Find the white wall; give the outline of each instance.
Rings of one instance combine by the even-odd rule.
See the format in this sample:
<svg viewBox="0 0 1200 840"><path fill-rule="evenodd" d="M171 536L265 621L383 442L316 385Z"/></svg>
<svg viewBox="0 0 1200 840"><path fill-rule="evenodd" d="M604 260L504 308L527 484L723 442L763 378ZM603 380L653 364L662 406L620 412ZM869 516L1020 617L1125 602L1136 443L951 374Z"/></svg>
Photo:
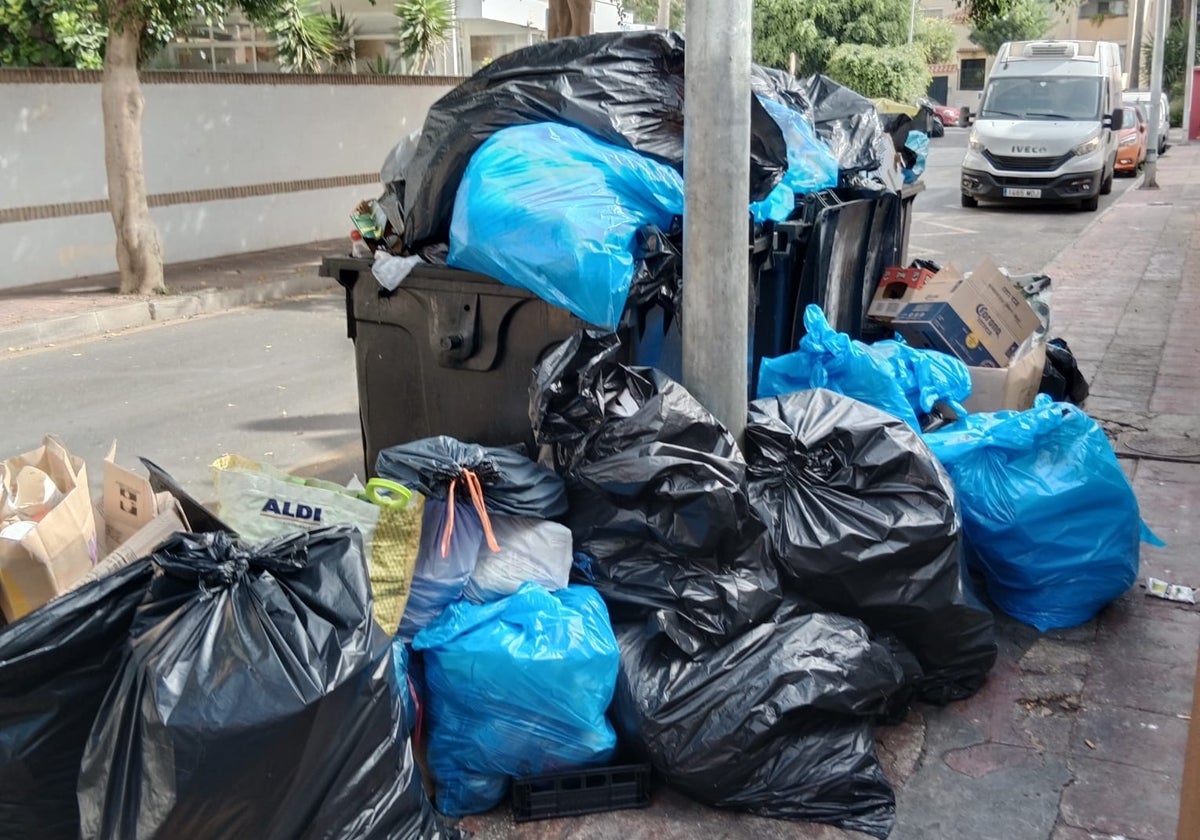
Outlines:
<svg viewBox="0 0 1200 840"><path fill-rule="evenodd" d="M388 151L402 137L421 126L429 106L449 89L449 84L335 84L317 79L311 84L266 79L247 84L194 83L145 84L144 147L148 193L153 195L377 173ZM0 252L9 257L0 267L0 288L115 271L111 220L105 212L5 223L3 210L106 199L98 83L5 83L14 74L0 74ZM349 232L349 215L359 199L378 196L379 188L373 184L197 202L178 201L152 210L162 232L168 261L183 261L341 236Z"/></svg>

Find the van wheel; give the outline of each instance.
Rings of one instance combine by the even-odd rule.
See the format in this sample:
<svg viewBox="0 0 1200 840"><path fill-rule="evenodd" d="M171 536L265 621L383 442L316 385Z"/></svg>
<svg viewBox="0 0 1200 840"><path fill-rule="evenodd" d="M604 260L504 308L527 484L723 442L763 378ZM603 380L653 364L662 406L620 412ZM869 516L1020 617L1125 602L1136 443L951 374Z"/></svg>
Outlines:
<svg viewBox="0 0 1200 840"><path fill-rule="evenodd" d="M1101 195L1108 195L1112 193L1115 175L1115 166L1114 170L1110 171L1106 177L1102 177L1099 193Z"/></svg>
<svg viewBox="0 0 1200 840"><path fill-rule="evenodd" d="M971 196L965 193L961 193L961 206L964 208L974 208L978 207L978 200Z"/></svg>
<svg viewBox="0 0 1200 840"><path fill-rule="evenodd" d="M1094 212L1098 210L1099 204L1099 196L1092 196L1092 197L1082 200L1080 204L1080 209L1085 212Z"/></svg>

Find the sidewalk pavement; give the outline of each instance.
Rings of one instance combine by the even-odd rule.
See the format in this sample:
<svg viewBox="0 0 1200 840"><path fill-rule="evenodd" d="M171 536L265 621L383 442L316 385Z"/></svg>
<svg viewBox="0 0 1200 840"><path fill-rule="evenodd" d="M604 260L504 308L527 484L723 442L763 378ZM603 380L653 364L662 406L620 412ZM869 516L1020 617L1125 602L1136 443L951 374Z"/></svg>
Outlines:
<svg viewBox="0 0 1200 840"><path fill-rule="evenodd" d="M333 281L316 275L321 258L346 252L349 244L337 240L166 266L165 279L169 294L146 296L117 296L118 277L114 274L4 290L0 290L0 357L13 352L101 336L113 332L180 318L217 313L239 307L310 294L332 292L338 289Z"/></svg>
<svg viewBox="0 0 1200 840"><path fill-rule="evenodd" d="M1200 609L1147 598L1137 586L1095 619L1079 628L1043 634L1000 615L1000 658L988 682L975 698L945 707L917 707L902 726L880 730L883 765L897 787L897 840L1174 840L1200 630ZM1145 520L1167 543L1166 549L1143 547L1141 575L1200 586L1200 319L1200 146L1173 148L1160 162L1159 191L1128 190L1044 270L1053 278L1053 333L1068 340L1093 388L1087 408L1112 434L1137 493ZM320 257L340 251L344 243L333 242L168 268L168 284L176 295L140 299L111 296L113 277L0 294L0 352L98 335L113 330L299 294L332 291L331 281L315 276ZM544 840L682 840L702 836L764 840L843 840L861 836L824 826L774 821L705 808L662 789L649 809L514 826L504 810L463 821L482 840L537 838Z"/></svg>

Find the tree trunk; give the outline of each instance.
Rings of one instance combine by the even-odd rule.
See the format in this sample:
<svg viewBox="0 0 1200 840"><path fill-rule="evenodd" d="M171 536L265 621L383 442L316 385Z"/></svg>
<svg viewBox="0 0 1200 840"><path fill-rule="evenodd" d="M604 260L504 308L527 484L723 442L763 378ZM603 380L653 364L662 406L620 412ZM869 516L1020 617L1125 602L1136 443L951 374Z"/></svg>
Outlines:
<svg viewBox="0 0 1200 840"><path fill-rule="evenodd" d="M143 97L138 74L139 47L142 23L128 20L121 29L111 29L106 44L101 91L105 146L105 160L110 208L116 234L116 253L122 294L153 294L164 290L162 248L158 232L150 216L147 200L143 163L142 130ZM115 19L120 17L126 4L118 0L113 10Z"/></svg>

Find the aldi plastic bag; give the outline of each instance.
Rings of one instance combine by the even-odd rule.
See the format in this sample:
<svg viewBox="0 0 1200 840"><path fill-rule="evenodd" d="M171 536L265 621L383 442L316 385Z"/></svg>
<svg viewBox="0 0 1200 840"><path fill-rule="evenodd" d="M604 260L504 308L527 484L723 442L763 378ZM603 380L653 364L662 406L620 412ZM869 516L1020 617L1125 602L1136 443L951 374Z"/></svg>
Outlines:
<svg viewBox="0 0 1200 840"><path fill-rule="evenodd" d="M674 168L629 150L604 143L573 127L544 123L507 128L494 134L474 153L458 189L450 232L448 265L476 271L531 292L590 323L614 330L621 318L635 270L633 255L636 231L648 223L666 230L675 216L683 214L683 178Z"/></svg>
<svg viewBox="0 0 1200 840"><path fill-rule="evenodd" d="M373 479L363 495L330 482L296 477L268 465L235 455L225 455L212 464L219 516L247 542L263 541L313 528L340 525L356 527L362 535L370 576L376 618L386 631L394 634L408 599L421 536L424 498L396 486L383 490L378 479Z"/></svg>
<svg viewBox="0 0 1200 840"><path fill-rule="evenodd" d="M418 632L437 618L448 605L460 599L476 566L478 554L491 551L485 540L484 529L476 509L468 505L430 499L426 503L420 546L407 605L399 623L398 638L410 643Z"/></svg>
<svg viewBox="0 0 1200 840"><path fill-rule="evenodd" d="M765 358L761 361L757 396L761 399L813 388L825 388L876 407L906 422L919 431L918 414L929 414L937 402L944 402L960 416L966 413L961 404L971 395L971 382L968 368L956 358L936 351L914 348L899 340L887 340L867 345L833 329L818 306L811 304L804 311L805 334L796 351L776 358Z"/></svg>
<svg viewBox="0 0 1200 840"><path fill-rule="evenodd" d="M619 657L605 605L594 589L574 585L553 594L535 584L525 584L513 595L486 604L456 603L415 638L413 649L424 652L430 764L436 779L438 810L454 816L490 810L506 794L509 778L605 764L612 758L617 740L605 715L615 688Z"/></svg>
<svg viewBox="0 0 1200 840"><path fill-rule="evenodd" d="M83 840L147 840L198 837L270 840L405 838L458 838L458 831L443 827L425 797L409 745L388 637L375 624L360 535L349 528L316 530L249 548L225 534L179 534L152 556L157 572L130 628L125 658L99 710L81 761L78 795Z"/></svg>
<svg viewBox="0 0 1200 840"><path fill-rule="evenodd" d="M571 505L565 521L573 535L578 561L574 578L597 587L618 620L646 619L686 651L694 652L731 636L774 611L782 596L762 524L754 516L745 487L745 464L731 434L684 388L657 370L624 366L612 361L620 343L614 335L580 331L554 350L535 371L530 410L536 439L548 448L543 455L565 473Z"/></svg>
<svg viewBox="0 0 1200 840"><path fill-rule="evenodd" d="M938 703L970 696L981 686L997 655L993 618L972 596L962 565L961 529L951 481L917 434L900 420L862 403L826 390L812 390L751 403L746 438L750 498L767 527L786 587L827 610L864 620L875 632L893 634L911 650L925 671L915 687L924 699Z"/></svg>
<svg viewBox="0 0 1200 840"><path fill-rule="evenodd" d="M957 488L967 539L985 577L989 596L1008 614L1043 631L1080 625L1125 592L1137 578L1140 541L1163 545L1141 522L1136 498L1101 427L1079 408L1039 395L1030 411L972 415L925 437L929 447L950 473Z"/></svg>
<svg viewBox="0 0 1200 840"><path fill-rule="evenodd" d="M0 630L0 832L10 837L44 840L76 840L79 836L79 810L76 795L81 757L98 708L125 655L125 639L153 573L148 560L140 560L57 599Z"/></svg>
<svg viewBox="0 0 1200 840"><path fill-rule="evenodd" d="M552 592L567 587L572 563L572 536L569 529L559 523L522 517L498 516L492 518L493 527L500 549L497 553L481 545L474 568L464 590L464 596L477 604L514 594L524 583L537 583Z"/></svg>
<svg viewBox="0 0 1200 840"><path fill-rule="evenodd" d="M719 647L690 660L673 649L667 640L633 624L616 628L622 664L612 714L623 742L641 749L667 784L704 804L752 812L767 817L822 822L886 838L895 819L894 794L875 753L873 717L886 709L890 697L902 687L903 670L885 646L871 641L862 623L837 615L801 614L789 603L772 617Z"/></svg>

